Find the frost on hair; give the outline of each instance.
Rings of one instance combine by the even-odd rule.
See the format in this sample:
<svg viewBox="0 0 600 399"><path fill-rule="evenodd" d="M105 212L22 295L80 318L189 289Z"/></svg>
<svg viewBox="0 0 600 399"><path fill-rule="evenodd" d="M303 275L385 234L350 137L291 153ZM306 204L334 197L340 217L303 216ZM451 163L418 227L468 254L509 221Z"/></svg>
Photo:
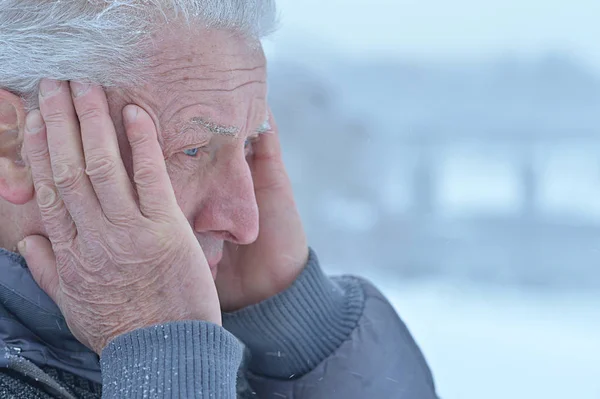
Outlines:
<svg viewBox="0 0 600 399"><path fill-rule="evenodd" d="M275 0L42 0L2 0L0 4L0 87L22 96L28 108L37 107L37 89L40 79L46 77L63 80L82 80L94 82L107 87L130 85L141 81L145 78L140 73L146 61L150 43L147 39L154 29L162 23L180 22L192 27L196 26L233 30L254 39L261 39L276 29L277 19Z"/></svg>

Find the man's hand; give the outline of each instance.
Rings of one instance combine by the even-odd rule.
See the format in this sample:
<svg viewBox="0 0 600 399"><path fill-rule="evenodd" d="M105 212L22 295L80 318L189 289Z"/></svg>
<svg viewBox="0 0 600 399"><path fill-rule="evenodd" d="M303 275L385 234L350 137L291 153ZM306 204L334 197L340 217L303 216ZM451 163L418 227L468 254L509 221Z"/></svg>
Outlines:
<svg viewBox="0 0 600 399"><path fill-rule="evenodd" d="M277 126L271 113L270 120L272 130L262 135L254 146L252 155L248 159L252 173L259 210L259 235L257 241L244 247L226 242L223 259L219 265L216 282L222 309L228 313L250 305L256 304L285 290L295 281L306 265L309 252L306 237L294 199L292 188L282 158Z"/></svg>
<svg viewBox="0 0 600 399"><path fill-rule="evenodd" d="M145 111L133 104L124 108L123 116L133 158L133 184L127 173L121 157L114 126L110 117L106 97L101 88L93 86L86 90L79 84L71 83L72 97L68 83L44 80L41 85L40 111L33 111L26 117L25 148L32 171L38 203L49 240L40 236L27 237L20 246L35 279L60 307L73 334L83 343L98 353L116 336L141 328L167 322L185 320L204 320L221 325L220 308L215 285L203 252L189 224L178 206L169 178L153 121Z"/></svg>

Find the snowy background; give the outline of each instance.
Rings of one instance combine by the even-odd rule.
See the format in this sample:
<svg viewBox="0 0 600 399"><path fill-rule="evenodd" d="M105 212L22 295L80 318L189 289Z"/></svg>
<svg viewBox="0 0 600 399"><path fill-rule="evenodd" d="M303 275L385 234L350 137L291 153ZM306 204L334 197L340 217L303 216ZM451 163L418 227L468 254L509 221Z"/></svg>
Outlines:
<svg viewBox="0 0 600 399"><path fill-rule="evenodd" d="M441 399L506 399L559 398L600 399L600 98L600 4L595 0L489 0L279 0L283 28L265 45L270 61L271 103L282 132L285 153L310 239L330 273L358 273L372 279L387 293L418 341L432 367Z"/></svg>

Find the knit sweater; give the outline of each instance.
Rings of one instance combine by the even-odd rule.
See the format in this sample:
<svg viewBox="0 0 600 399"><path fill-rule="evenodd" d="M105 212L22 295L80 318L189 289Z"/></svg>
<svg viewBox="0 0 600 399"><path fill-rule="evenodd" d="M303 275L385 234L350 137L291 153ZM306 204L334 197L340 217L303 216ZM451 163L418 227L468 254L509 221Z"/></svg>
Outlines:
<svg viewBox="0 0 600 399"><path fill-rule="evenodd" d="M435 389L429 368L410 334L389 303L370 283L355 277L328 278L322 271L315 253L311 251L309 261L301 275L286 291L259 304L223 316L223 327L197 320L174 322L141 329L119 336L106 347L99 358L77 342L69 331L58 309L33 281L23 259L15 254L0 250L0 393L0 398L110 398L265 398L328 399L390 398L435 399Z"/></svg>

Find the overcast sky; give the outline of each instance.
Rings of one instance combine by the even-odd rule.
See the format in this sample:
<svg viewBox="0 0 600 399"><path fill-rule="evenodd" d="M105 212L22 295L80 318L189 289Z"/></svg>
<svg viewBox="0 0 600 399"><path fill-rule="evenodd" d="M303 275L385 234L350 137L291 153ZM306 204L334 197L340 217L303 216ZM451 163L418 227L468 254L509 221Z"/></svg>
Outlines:
<svg viewBox="0 0 600 399"><path fill-rule="evenodd" d="M573 54L600 70L600 0L277 0L282 16L282 29L275 37L275 50L279 51L280 44L310 36L312 42L321 46L330 45L345 55L382 57L461 58L485 58L490 55L512 53L536 56L553 51L565 51Z"/></svg>

